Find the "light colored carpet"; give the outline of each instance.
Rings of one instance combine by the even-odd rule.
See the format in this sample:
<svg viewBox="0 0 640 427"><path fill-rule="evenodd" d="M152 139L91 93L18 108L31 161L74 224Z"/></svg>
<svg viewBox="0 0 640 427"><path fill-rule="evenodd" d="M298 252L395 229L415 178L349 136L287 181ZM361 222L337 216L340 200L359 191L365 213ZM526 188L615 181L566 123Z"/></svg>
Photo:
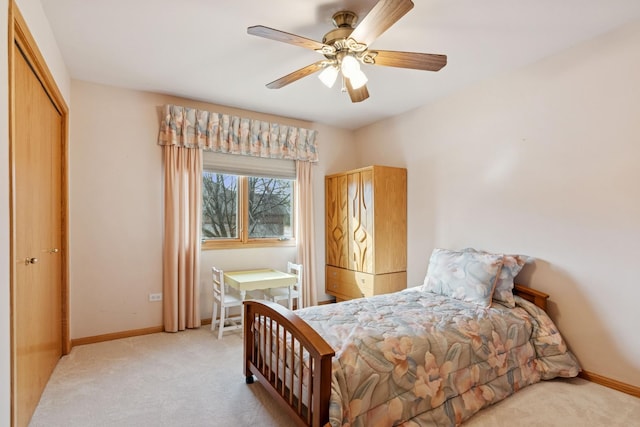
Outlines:
<svg viewBox="0 0 640 427"><path fill-rule="evenodd" d="M242 368L242 347L239 333L227 333L222 341L217 340L207 327L175 334L161 333L75 347L69 355L62 358L55 370L31 422L31 427L119 426L219 426L286 427L293 426L259 383L245 384ZM640 399L579 379L549 381L527 387L502 402L484 410L464 424L469 427L502 426L640 426Z"/></svg>

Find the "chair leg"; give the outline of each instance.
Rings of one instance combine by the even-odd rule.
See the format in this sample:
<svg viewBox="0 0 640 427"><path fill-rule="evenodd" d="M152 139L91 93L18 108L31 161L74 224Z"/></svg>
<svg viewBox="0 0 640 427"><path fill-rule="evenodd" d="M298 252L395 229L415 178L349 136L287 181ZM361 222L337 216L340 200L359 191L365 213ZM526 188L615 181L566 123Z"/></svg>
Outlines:
<svg viewBox="0 0 640 427"><path fill-rule="evenodd" d="M288 297L281 297L275 298L274 296L273 301L273 302L278 303L279 305L280 301L284 301L283 304L286 307L291 310L293 309L290 307L289 306Z"/></svg>
<svg viewBox="0 0 640 427"><path fill-rule="evenodd" d="M215 331L216 322L217 312L217 307L218 305L215 299L214 298L212 309L212 310L211 331Z"/></svg>
<svg viewBox="0 0 640 427"><path fill-rule="evenodd" d="M220 317L219 331L218 335L218 339L222 339L223 335L224 327L224 321L227 309L224 305L221 304Z"/></svg>

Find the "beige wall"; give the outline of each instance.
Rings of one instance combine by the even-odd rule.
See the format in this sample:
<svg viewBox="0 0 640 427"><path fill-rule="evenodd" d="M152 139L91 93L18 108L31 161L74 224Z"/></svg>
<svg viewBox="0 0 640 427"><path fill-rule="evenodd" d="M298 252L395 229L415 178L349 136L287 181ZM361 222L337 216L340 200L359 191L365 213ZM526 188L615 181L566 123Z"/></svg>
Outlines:
<svg viewBox="0 0 640 427"><path fill-rule="evenodd" d="M499 79L482 83L429 106L357 131L356 136L362 164L378 162L408 167L409 283L416 285L422 283L433 247L461 248L470 247L530 255L537 259L534 265L525 267L518 280L551 295L551 314L586 370L640 387L640 313L637 308L640 292L635 271L640 255L640 78L640 21Z"/></svg>
<svg viewBox="0 0 640 427"><path fill-rule="evenodd" d="M324 174L351 167L355 161L352 133L321 125L149 93L116 88L73 80L72 96L70 156L71 338L77 338L162 325L161 302L148 302L148 293L162 292L162 160L160 147L156 144L161 106L168 103L201 108L317 129L320 161L314 168L315 211L322 224L324 208ZM284 268L288 260L295 260L296 248L271 248L267 249L243 249L204 251L201 260L201 310L203 319L211 316L210 266L215 265L228 270L260 266ZM317 250L316 259L320 266L324 264L324 229L319 225L316 230ZM324 270L320 267L316 282L320 299L324 299Z"/></svg>

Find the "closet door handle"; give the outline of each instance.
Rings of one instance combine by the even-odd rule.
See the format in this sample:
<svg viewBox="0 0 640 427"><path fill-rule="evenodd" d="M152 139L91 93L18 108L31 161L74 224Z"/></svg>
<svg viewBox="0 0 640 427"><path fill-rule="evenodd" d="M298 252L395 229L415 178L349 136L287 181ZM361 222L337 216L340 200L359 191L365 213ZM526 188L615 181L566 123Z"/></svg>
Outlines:
<svg viewBox="0 0 640 427"><path fill-rule="evenodd" d="M52 248L54 249L50 249L49 252L51 254L60 252L59 251L59 249L57 248Z"/></svg>
<svg viewBox="0 0 640 427"><path fill-rule="evenodd" d="M38 259L34 257L30 258L27 257L25 260L25 265L34 264L38 262Z"/></svg>

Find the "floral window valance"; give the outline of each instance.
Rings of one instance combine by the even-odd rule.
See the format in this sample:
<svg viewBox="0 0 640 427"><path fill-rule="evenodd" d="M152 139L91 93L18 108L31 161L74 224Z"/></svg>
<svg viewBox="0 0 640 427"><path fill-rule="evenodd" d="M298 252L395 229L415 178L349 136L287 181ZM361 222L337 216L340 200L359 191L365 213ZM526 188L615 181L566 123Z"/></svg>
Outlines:
<svg viewBox="0 0 640 427"><path fill-rule="evenodd" d="M217 152L262 157L299 160L313 162L319 161L315 139L318 131L313 130L202 110L173 105L165 105L158 138L158 145L174 145Z"/></svg>

